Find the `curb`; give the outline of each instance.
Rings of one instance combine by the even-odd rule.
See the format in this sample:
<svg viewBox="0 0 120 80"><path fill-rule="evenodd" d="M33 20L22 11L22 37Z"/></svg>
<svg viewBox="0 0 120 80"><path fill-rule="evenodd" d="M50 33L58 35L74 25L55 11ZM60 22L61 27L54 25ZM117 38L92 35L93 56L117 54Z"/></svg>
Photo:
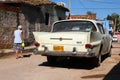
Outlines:
<svg viewBox="0 0 120 80"><path fill-rule="evenodd" d="M0 49L0 54L3 53L14 52L14 50L12 49ZM26 46L24 50L34 49L36 47L34 46L27 46L27 48Z"/></svg>

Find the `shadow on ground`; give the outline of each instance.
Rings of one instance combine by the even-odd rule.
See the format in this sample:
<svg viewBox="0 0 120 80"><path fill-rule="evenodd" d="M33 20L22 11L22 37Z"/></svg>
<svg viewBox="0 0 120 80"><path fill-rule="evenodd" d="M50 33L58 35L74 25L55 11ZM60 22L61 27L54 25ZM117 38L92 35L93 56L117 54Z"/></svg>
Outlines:
<svg viewBox="0 0 120 80"><path fill-rule="evenodd" d="M37 65L40 66L53 67L53 68L57 67L62 68L75 69L85 69L89 70L94 68L96 67L92 64L91 63L90 59L85 59L87 58L83 59L78 58L70 59L61 58L59 59L58 59L56 63L52 64L50 64L47 62L42 62L44 63Z"/></svg>
<svg viewBox="0 0 120 80"><path fill-rule="evenodd" d="M87 79L91 79L92 80L92 78L103 78L101 77L105 78L101 80L120 80L120 61L118 64L114 66L110 72L106 75L107 74L97 74L93 75L83 76L80 78Z"/></svg>
<svg viewBox="0 0 120 80"><path fill-rule="evenodd" d="M78 57L74 58L69 58L59 57L57 60L57 62L53 64L49 64L47 61L40 64L39 65L39 66L43 66L54 67L67 68L72 69L70 68L81 69L88 69L88 70L92 69L96 67L94 64L93 62L92 64L92 59L90 58L76 58ZM108 58L107 55L103 55L105 56L102 56L102 62L101 63L106 59ZM98 65L98 67L99 67L99 66Z"/></svg>
<svg viewBox="0 0 120 80"><path fill-rule="evenodd" d="M10 48L7 52L7 49L3 49L0 53L0 59L7 58L11 57L15 55L15 52L11 49ZM24 50L23 51L23 57L27 57L26 58L31 56L33 54L29 54L33 52L34 48L28 48Z"/></svg>
<svg viewBox="0 0 120 80"><path fill-rule="evenodd" d="M103 80L120 80L120 61L118 64L113 67L111 71L107 74Z"/></svg>
<svg viewBox="0 0 120 80"><path fill-rule="evenodd" d="M23 54L23 58L27 58L31 57L32 54Z"/></svg>

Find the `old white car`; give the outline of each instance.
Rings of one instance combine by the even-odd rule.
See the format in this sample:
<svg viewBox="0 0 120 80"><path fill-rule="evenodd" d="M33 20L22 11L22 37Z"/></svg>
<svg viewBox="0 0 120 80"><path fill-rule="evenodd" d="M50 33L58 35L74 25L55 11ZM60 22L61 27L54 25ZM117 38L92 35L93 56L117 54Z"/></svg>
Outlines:
<svg viewBox="0 0 120 80"><path fill-rule="evenodd" d="M112 38L113 43L114 42L118 42L118 38L117 35L113 35Z"/></svg>
<svg viewBox="0 0 120 80"><path fill-rule="evenodd" d="M62 57L72 57L87 58L91 58L93 63L97 66L99 66L101 62L101 56L106 54L110 55L111 50L111 46L112 40L111 36L107 34L105 34L105 30L102 24L99 23L99 21L84 19L79 19L77 20L64 20L58 21L54 23L53 23L52 27L51 32L33 32L35 39L36 43L35 41L36 50L34 50L34 53L38 53L44 56L47 56L47 60L49 63L53 63L56 62L56 59L61 56Z"/></svg>

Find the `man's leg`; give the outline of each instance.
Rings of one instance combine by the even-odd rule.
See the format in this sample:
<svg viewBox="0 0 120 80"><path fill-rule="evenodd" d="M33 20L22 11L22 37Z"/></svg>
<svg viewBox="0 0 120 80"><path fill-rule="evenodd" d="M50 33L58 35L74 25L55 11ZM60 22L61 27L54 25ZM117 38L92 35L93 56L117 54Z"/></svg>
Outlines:
<svg viewBox="0 0 120 80"><path fill-rule="evenodd" d="M20 58L19 57L19 51L18 50L14 51L16 52L16 59Z"/></svg>
<svg viewBox="0 0 120 80"><path fill-rule="evenodd" d="M20 52L20 57L23 57L22 53L22 49Z"/></svg>

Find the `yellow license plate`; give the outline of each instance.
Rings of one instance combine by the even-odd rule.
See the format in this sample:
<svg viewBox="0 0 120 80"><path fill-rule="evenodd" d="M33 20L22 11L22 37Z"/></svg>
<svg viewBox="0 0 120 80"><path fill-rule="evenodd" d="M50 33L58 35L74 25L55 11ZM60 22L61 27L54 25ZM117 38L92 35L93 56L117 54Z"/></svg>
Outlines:
<svg viewBox="0 0 120 80"><path fill-rule="evenodd" d="M53 46L53 50L56 51L60 52L63 51L64 51L64 46Z"/></svg>

